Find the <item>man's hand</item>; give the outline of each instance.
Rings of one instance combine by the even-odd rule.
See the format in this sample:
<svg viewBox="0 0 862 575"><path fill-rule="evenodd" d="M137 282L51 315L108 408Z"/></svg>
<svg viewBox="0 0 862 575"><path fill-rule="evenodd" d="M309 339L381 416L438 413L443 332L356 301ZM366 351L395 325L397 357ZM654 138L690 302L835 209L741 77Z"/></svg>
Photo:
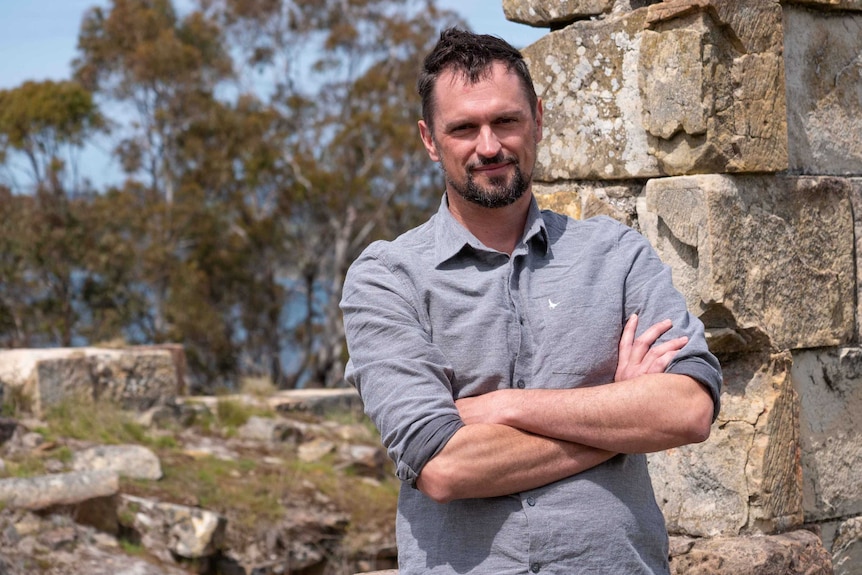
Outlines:
<svg viewBox="0 0 862 575"><path fill-rule="evenodd" d="M673 326L670 319L664 320L650 327L639 337L635 338L638 321L638 316L634 313L628 320L624 328L619 345L619 356L614 381L621 381L635 378L642 375L662 373L679 350L683 348L689 339L685 336L673 339L653 347L658 338Z"/></svg>

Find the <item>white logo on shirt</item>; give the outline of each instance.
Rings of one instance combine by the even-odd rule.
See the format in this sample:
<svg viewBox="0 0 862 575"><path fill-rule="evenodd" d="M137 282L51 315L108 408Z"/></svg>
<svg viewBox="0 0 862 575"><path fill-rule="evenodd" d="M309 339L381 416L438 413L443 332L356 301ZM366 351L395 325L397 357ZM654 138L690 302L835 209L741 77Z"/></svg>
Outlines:
<svg viewBox="0 0 862 575"><path fill-rule="evenodd" d="M553 309L557 307L559 305L558 301L557 303L553 302L549 297L548 301L549 309Z"/></svg>

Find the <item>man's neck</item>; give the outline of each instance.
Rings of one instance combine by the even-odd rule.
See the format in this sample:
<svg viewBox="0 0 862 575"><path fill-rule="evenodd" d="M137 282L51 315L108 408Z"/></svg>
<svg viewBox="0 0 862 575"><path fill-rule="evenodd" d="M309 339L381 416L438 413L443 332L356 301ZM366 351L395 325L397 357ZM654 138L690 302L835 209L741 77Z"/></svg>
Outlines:
<svg viewBox="0 0 862 575"><path fill-rule="evenodd" d="M528 191L514 203L502 208L488 208L466 201L455 192L447 192L448 205L451 215L486 246L504 253L511 254L515 247L522 238L531 201L532 193Z"/></svg>

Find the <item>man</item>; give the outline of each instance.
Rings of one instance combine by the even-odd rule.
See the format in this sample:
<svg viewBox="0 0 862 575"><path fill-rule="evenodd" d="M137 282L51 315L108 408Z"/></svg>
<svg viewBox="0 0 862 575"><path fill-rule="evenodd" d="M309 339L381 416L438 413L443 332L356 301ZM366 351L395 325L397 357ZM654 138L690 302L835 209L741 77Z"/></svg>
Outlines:
<svg viewBox="0 0 862 575"><path fill-rule="evenodd" d="M426 59L418 85L424 108L418 130L429 155L445 171L446 189L438 212L428 222L391 242L374 242L349 270L342 302L350 359L347 378L359 391L403 482L398 505L397 529L400 575L431 574L588 573L652 574L668 572L666 528L652 491L644 454L706 439L717 411L721 374L717 360L707 351L701 323L687 313L683 298L672 286L670 273L640 234L605 217L578 222L538 208L532 194L531 179L542 129L542 109L521 54L501 39L449 29ZM636 337L638 322L649 327Z"/></svg>

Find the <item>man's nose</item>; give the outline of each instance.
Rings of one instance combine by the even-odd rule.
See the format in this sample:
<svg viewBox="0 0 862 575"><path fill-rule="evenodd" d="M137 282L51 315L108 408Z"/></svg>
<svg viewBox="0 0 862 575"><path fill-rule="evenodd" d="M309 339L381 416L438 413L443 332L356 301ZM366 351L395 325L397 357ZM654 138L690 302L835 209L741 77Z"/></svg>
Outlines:
<svg viewBox="0 0 862 575"><path fill-rule="evenodd" d="M479 131L477 146L477 155L484 157L493 157L497 156L501 149L501 145L496 135L490 126L483 126Z"/></svg>

